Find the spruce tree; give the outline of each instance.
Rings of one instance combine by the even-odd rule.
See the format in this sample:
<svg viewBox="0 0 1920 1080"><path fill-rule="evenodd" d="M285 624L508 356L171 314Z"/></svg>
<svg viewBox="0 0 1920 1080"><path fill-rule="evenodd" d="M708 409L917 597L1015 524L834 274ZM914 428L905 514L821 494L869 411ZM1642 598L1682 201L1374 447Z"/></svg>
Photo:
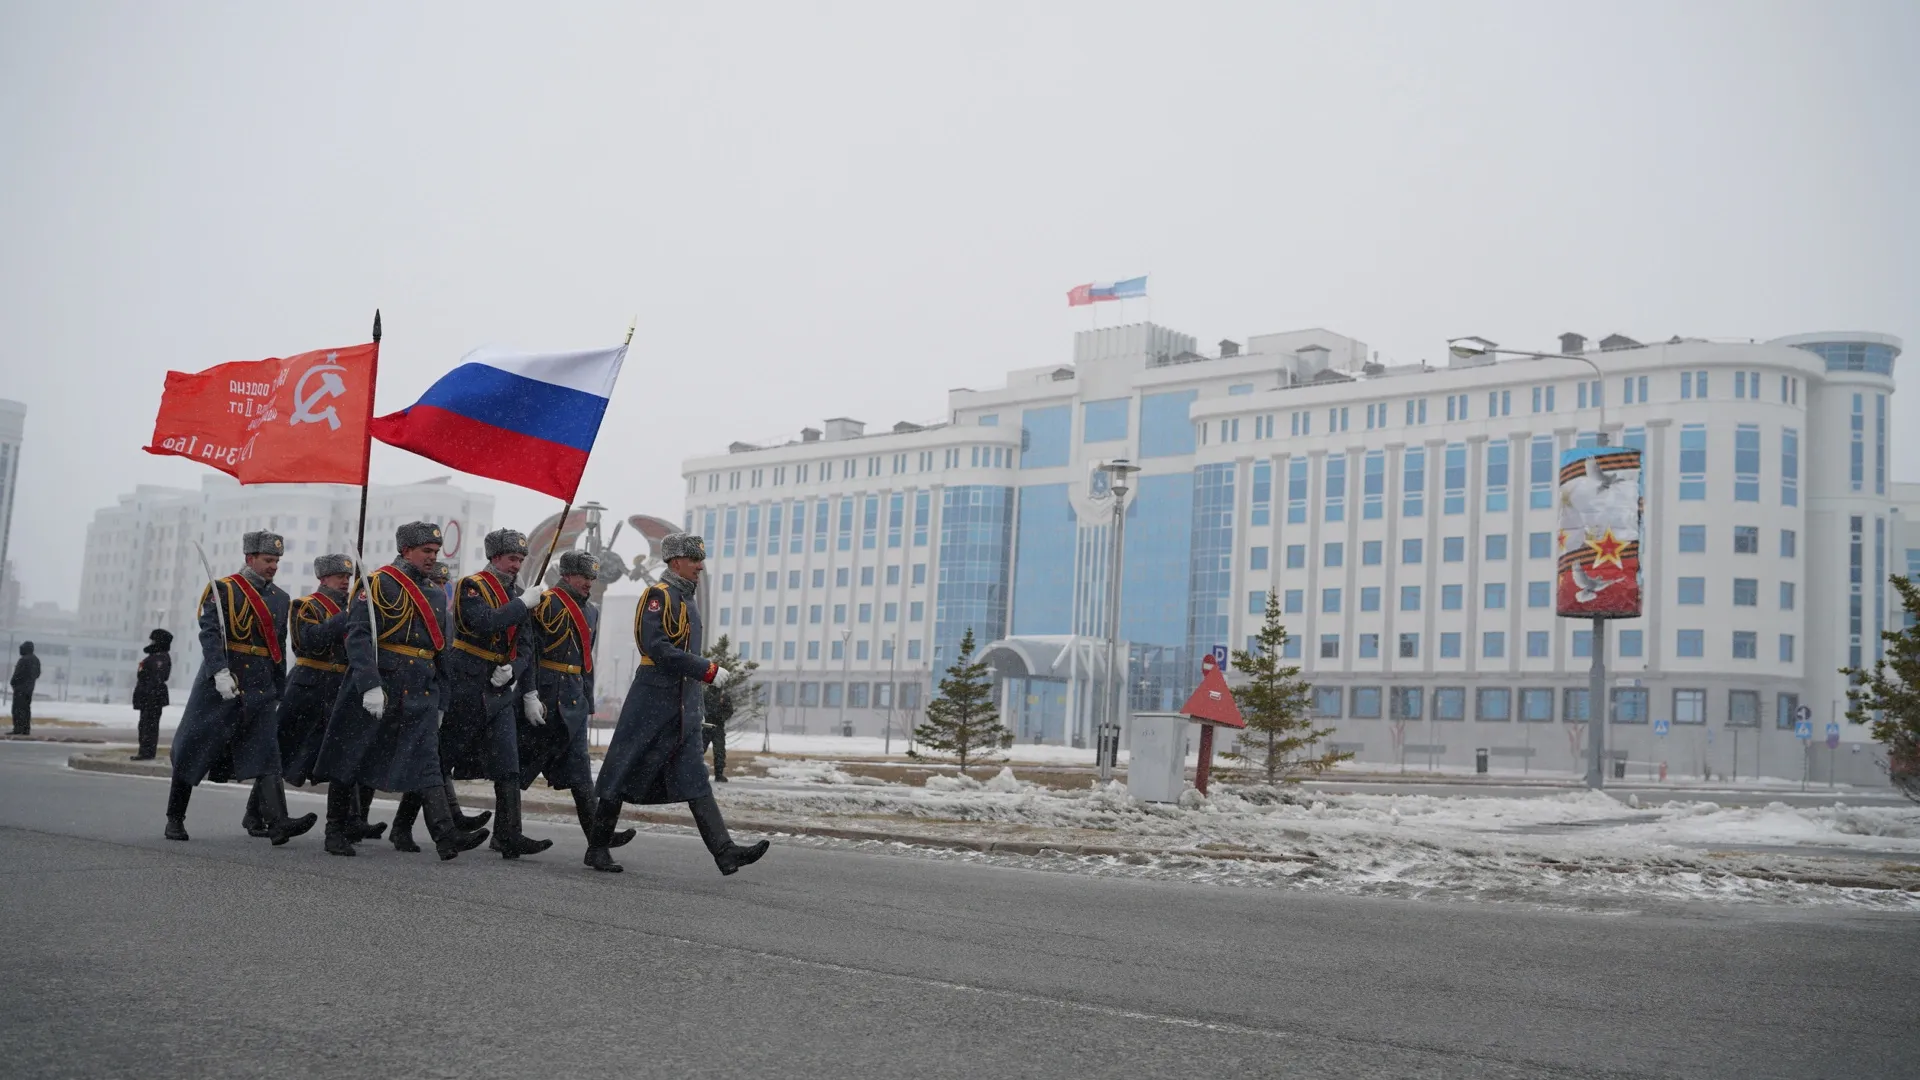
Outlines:
<svg viewBox="0 0 1920 1080"><path fill-rule="evenodd" d="M964 634L957 659L940 683L938 694L926 706L926 720L914 729L916 742L930 750L956 759L962 772L971 765L1002 760L992 751L1012 746L1014 734L1002 725L992 701L992 686L988 663L972 660L976 640L970 628Z"/></svg>
<svg viewBox="0 0 1920 1080"><path fill-rule="evenodd" d="M1841 673L1850 677L1848 720L1870 724L1871 735L1887 749L1887 771L1894 786L1913 801L1920 802L1920 624L1882 633L1886 653L1869 668L1841 668ZM1920 612L1920 585L1897 574L1890 579L1906 612Z"/></svg>
<svg viewBox="0 0 1920 1080"><path fill-rule="evenodd" d="M1354 756L1348 752L1312 753L1315 744L1333 734L1333 728L1314 728L1310 708L1311 688L1300 676L1300 668L1280 661L1289 636L1281 622L1277 593L1268 592L1263 623L1255 638L1255 650L1232 652L1233 667L1247 681L1233 690L1234 699L1247 726L1239 735L1236 748L1221 755L1231 771L1269 785L1297 782L1303 774L1317 774Z"/></svg>

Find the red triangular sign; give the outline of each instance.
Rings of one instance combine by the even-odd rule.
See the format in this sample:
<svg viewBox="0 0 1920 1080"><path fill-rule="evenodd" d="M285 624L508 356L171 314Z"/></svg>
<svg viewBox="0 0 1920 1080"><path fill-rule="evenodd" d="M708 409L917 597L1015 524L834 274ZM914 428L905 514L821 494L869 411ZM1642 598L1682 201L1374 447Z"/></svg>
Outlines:
<svg viewBox="0 0 1920 1080"><path fill-rule="evenodd" d="M1223 675L1212 662L1209 655L1203 663L1203 677L1198 687L1179 712L1197 721L1240 729L1246 727Z"/></svg>

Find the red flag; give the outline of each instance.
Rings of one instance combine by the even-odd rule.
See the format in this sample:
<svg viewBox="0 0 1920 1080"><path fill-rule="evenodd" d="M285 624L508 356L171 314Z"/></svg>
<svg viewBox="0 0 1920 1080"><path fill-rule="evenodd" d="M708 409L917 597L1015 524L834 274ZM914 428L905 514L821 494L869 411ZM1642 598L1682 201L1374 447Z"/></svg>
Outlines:
<svg viewBox="0 0 1920 1080"><path fill-rule="evenodd" d="M242 483L320 483L359 484L365 482L369 442L367 430L378 345L370 344L319 350L291 357L222 364L198 373L168 372L162 402L148 454L187 456L232 475Z"/></svg>

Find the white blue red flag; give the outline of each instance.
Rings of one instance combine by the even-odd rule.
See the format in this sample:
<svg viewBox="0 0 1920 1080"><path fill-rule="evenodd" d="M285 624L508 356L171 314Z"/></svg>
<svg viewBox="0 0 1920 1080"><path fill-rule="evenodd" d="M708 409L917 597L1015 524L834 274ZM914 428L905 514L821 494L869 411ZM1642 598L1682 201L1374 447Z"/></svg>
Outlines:
<svg viewBox="0 0 1920 1080"><path fill-rule="evenodd" d="M490 346L474 350L454 369L434 383L414 406L372 421L372 437L461 471L503 481L570 501L574 497L627 351L625 345L616 348L572 353L528 354Z"/></svg>
<svg viewBox="0 0 1920 1080"><path fill-rule="evenodd" d="M1069 307L1082 306L1095 303L1141 297L1146 295L1146 275L1120 281L1083 284L1070 290L1068 295Z"/></svg>

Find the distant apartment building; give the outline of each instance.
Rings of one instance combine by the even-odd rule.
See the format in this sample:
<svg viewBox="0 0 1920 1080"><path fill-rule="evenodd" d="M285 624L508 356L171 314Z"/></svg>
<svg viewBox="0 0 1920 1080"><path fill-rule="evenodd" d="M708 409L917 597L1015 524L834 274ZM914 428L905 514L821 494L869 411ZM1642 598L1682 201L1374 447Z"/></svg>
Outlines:
<svg viewBox="0 0 1920 1080"><path fill-rule="evenodd" d="M17 401L0 399L0 626L4 626L14 619L21 600L18 578L13 566L10 539L21 453L23 446L27 406Z"/></svg>

